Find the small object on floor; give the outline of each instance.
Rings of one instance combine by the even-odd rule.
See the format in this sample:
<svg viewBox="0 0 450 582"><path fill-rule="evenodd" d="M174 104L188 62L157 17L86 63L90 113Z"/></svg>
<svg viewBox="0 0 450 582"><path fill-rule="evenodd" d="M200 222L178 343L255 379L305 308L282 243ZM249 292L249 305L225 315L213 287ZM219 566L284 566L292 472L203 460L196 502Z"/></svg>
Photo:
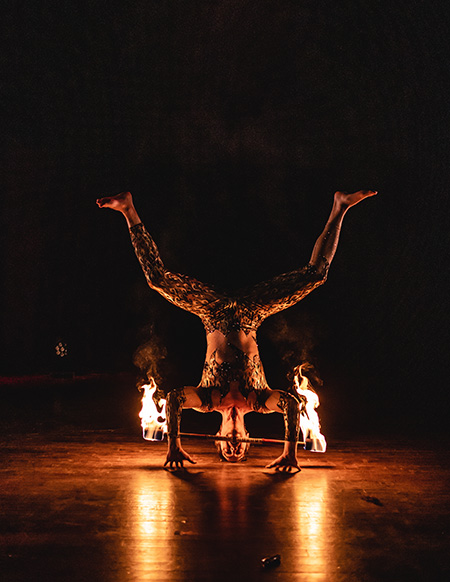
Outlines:
<svg viewBox="0 0 450 582"><path fill-rule="evenodd" d="M378 506L383 506L383 504L378 498L370 496L362 496L361 499L367 502L372 503Z"/></svg>
<svg viewBox="0 0 450 582"><path fill-rule="evenodd" d="M261 561L262 565L262 567L267 569L272 568L279 566L281 562L281 558L280 554L275 554L275 555L263 558Z"/></svg>

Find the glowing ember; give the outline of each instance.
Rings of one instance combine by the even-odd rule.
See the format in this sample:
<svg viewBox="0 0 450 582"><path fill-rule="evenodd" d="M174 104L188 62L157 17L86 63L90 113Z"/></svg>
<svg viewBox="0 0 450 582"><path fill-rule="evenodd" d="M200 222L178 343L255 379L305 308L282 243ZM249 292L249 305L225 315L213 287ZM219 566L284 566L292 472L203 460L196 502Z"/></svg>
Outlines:
<svg viewBox="0 0 450 582"><path fill-rule="evenodd" d="M315 410L319 405L319 400L318 396L311 386L307 378L302 375L302 365L295 367L294 374L294 382L297 393L306 398L306 404L300 415L300 427L303 435L303 439L306 443L305 448L314 452L325 452L327 444L325 438L320 431L320 424L318 415Z"/></svg>
<svg viewBox="0 0 450 582"><path fill-rule="evenodd" d="M139 414L143 431L143 438L147 440L156 441L162 441L167 432L166 413L166 400L163 398L154 398L157 387L155 380L150 377L150 384L141 387L144 393L142 400L142 408Z"/></svg>

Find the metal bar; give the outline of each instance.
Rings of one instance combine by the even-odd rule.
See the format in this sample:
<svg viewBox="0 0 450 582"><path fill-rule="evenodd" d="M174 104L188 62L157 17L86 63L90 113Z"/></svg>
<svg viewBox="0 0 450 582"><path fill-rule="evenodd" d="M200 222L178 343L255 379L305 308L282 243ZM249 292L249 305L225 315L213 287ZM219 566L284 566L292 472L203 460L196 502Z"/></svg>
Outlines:
<svg viewBox="0 0 450 582"><path fill-rule="evenodd" d="M276 439L256 438L251 437L239 438L234 438L225 436L204 434L192 433L180 433L180 437L190 437L203 439L208 440L221 441L250 443L255 444L283 444L286 442L283 440ZM297 443L301 445L305 445L305 441L297 441Z"/></svg>

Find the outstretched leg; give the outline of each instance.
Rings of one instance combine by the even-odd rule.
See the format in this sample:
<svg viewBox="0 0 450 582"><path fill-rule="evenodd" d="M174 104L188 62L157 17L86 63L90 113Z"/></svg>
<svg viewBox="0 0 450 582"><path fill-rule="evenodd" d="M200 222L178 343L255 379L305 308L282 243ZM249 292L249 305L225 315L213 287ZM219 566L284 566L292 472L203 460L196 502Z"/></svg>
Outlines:
<svg viewBox="0 0 450 582"><path fill-rule="evenodd" d="M350 207L355 205L368 197L376 195L377 191L366 190L362 190L351 194L339 191L334 194L334 203L328 220L322 233L316 242L310 260L310 264L316 267L318 272L326 272L335 254L337 247L343 219L345 214Z"/></svg>
<svg viewBox="0 0 450 582"><path fill-rule="evenodd" d="M171 272L165 267L159 253L157 246L143 225L133 204L132 195L128 192L123 192L115 196L97 199L97 205L101 208L109 208L121 212L125 218L130 231L131 241L148 283L150 287L158 292L166 299L177 306L201 317L208 316L210 309L210 305L221 297L214 289L191 277Z"/></svg>
<svg viewBox="0 0 450 582"><path fill-rule="evenodd" d="M359 191L352 194L337 191L334 196L334 201L331 213L323 231L316 242L308 265L302 269L298 269L278 276L253 286L241 292L241 301L247 304L253 310L257 309L259 322L270 316L296 304L317 287L325 282L329 266L335 254L338 243L343 217L349 208L366 198L375 195L376 191Z"/></svg>

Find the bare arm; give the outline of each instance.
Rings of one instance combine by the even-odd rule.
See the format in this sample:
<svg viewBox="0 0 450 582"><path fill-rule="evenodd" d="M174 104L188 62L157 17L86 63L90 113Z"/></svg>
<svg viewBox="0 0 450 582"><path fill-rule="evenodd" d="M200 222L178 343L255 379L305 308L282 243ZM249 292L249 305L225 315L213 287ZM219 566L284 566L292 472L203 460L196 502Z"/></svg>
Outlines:
<svg viewBox="0 0 450 582"><path fill-rule="evenodd" d="M284 391L274 390L267 400L265 405L268 410L283 413L285 425L285 440L283 454L267 466L267 468L274 468L278 471L283 471L290 472L295 469L300 470L297 459L297 445L299 433L301 405L294 396Z"/></svg>
<svg viewBox="0 0 450 582"><path fill-rule="evenodd" d="M182 449L181 442L179 434L182 410L187 400L184 389L179 389L170 391L167 397L167 403L166 407L167 415L168 437L168 452L164 466L169 465L169 469L174 469L183 468L183 462L187 461L191 463L196 463L187 452Z"/></svg>
<svg viewBox="0 0 450 582"><path fill-rule="evenodd" d="M195 464L195 462L192 458L181 446L180 431L180 425L183 408L200 408L202 404L201 399L198 394L198 388L186 386L185 387L172 390L168 393L166 401L166 408L168 435L168 450L166 459L164 466L169 465L169 469L176 469L183 468L183 462L186 461Z"/></svg>

